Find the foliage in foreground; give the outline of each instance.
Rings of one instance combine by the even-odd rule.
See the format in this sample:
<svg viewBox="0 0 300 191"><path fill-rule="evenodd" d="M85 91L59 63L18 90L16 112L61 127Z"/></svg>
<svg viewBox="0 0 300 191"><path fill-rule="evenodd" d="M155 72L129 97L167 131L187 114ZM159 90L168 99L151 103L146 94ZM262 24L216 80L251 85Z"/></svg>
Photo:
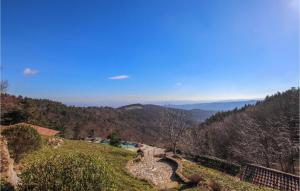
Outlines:
<svg viewBox="0 0 300 191"><path fill-rule="evenodd" d="M183 175L187 177L189 177L195 174L201 174L204 180L208 185L210 181L211 182L214 182L218 184L222 189L223 190L247 191L274 191L274 189L263 187L259 187L253 184L245 182L239 180L239 178L231 176L213 169L212 169L186 161L184 161L183 164ZM200 190L202 189L195 188L193 189L190 190Z"/></svg>
<svg viewBox="0 0 300 191"><path fill-rule="evenodd" d="M115 130L106 138L110 139L110 145L115 146L119 146L121 143L121 139L120 132L116 130Z"/></svg>
<svg viewBox="0 0 300 191"><path fill-rule="evenodd" d="M29 169L33 171L38 171L37 174L41 173L45 180L46 176L42 174L42 169L46 170L42 164L43 161L47 164L52 164L56 167L47 167L52 168L48 174L53 173L55 169L61 167L64 169L56 169L60 172L55 177L61 176L61 178L67 180L67 177L75 176L71 180L79 180L78 185L71 185L74 186L81 186L81 189L88 190L85 184L79 182L93 175L86 175L87 177L83 177L81 178L77 176L78 170L74 169L74 166L82 168L87 168L85 162L87 160L94 163L87 166L89 170L90 168L92 172L94 168L100 168L102 174L98 174L97 176L103 175L106 179L102 185L110 184L105 190L141 191L154 190L149 184L143 181L137 180L128 174L126 170L126 163L136 155L132 152L123 149L107 145L103 145L81 141L77 141L65 140L61 147L55 149L45 146L41 149L25 157L21 162L22 169L21 169L23 179L29 182L30 178L23 177L32 175ZM70 165L66 164L66 168L62 167L64 162L58 160L61 158L70 162ZM61 184L61 180L57 178L55 184ZM36 167L42 168L40 171L33 169ZM67 173L71 173L74 175L69 175L63 174L63 171ZM52 162L48 159L52 156L51 160L55 160L57 162ZM58 158L54 155L62 155L63 157ZM71 156L76 157L76 161L73 161ZM84 159L80 159L80 156L84 156ZM77 190L75 189L64 189L67 190ZM107 168L103 170L103 165ZM93 191L98 189L89 189ZM56 189L48 189L51 190L58 190ZM90 184L93 184L89 181ZM81 170L79 170L80 174Z"/></svg>
<svg viewBox="0 0 300 191"><path fill-rule="evenodd" d="M13 158L18 162L24 154L35 150L41 147L42 142L42 138L41 137L35 129L27 125L17 125L17 126L9 128L3 130L2 135L7 139L9 151L10 151Z"/></svg>
<svg viewBox="0 0 300 191"><path fill-rule="evenodd" d="M71 190L78 191L83 189L92 191L93 190L114 190L113 176L111 168L102 160L100 160L95 156L82 153L73 152L75 153L67 152L49 152L39 156L42 157L27 164L24 168L21 175L22 184L20 186L20 190Z"/></svg>
<svg viewBox="0 0 300 191"><path fill-rule="evenodd" d="M4 182L1 178L0 183L0 187L1 191L14 191L15 190L13 186L9 183L5 181Z"/></svg>

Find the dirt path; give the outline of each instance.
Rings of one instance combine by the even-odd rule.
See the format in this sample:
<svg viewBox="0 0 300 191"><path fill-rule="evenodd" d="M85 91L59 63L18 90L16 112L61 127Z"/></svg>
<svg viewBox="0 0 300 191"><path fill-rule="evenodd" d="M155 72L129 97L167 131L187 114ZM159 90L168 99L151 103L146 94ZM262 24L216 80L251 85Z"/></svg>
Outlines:
<svg viewBox="0 0 300 191"><path fill-rule="evenodd" d="M177 186L178 184L175 174L174 174L176 169L173 165L165 161L160 158L153 156L155 155L164 153L164 149L154 147L146 145L142 145L144 146L141 148L144 152L144 158L143 160L139 162L135 162L129 166L129 171L136 177L150 181L153 184L157 187L161 189L164 188L169 188Z"/></svg>

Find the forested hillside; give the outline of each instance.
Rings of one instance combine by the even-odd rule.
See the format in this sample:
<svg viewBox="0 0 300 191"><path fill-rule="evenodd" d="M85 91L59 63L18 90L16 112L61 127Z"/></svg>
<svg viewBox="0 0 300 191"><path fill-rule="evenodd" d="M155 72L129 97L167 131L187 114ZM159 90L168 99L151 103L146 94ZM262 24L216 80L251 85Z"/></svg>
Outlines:
<svg viewBox="0 0 300 191"><path fill-rule="evenodd" d="M193 140L191 150L195 154L206 154L215 156L221 158L242 163L246 162L259 164L268 167L276 168L287 172L296 173L297 167L299 166L298 162L299 156L299 88L293 88L287 91L270 96L252 106L251 105L228 112L223 112L217 113L193 130L190 134L193 138L188 139Z"/></svg>
<svg viewBox="0 0 300 191"><path fill-rule="evenodd" d="M1 97L1 124L7 125L8 124L20 122L26 122L62 131L64 137L77 139L89 136L100 136L105 137L112 132L113 128L119 130L124 139L129 140L143 142L150 144L159 144L163 142L164 134L160 123L161 119L161 112L165 110L164 107L153 105L144 105L138 104L125 106L117 109L106 107L79 107L67 106L61 103L43 99L35 99L11 96L13 95L3 94ZM193 125L204 120L213 114L213 112L198 110L187 111L175 109L170 109L173 111L179 113L184 113L186 122Z"/></svg>
<svg viewBox="0 0 300 191"><path fill-rule="evenodd" d="M171 143L168 139L169 134L165 130L180 133L172 143L185 153L197 155L203 154L210 155L240 163L254 163L292 173L296 173L298 167L299 151L299 88L293 88L288 91L269 96L253 105L247 105L239 109L225 112L219 112L207 119L205 119L214 113L201 110L192 110L166 109L162 107L154 105L145 105L137 104L125 106L117 109L106 107L77 107L67 106L61 103L48 100L43 100L19 97L3 94L1 97L1 124L5 125L24 121L30 123L62 131L63 137L78 139L90 136L100 136L105 137L114 130L119 130L123 139L127 140L136 141L159 146L163 146L166 142ZM171 125L180 118L175 116L184 116L183 122L192 128L181 129L177 124L178 132ZM206 120L201 124L198 122ZM165 127L163 124L170 124ZM170 114L163 113L168 111Z"/></svg>

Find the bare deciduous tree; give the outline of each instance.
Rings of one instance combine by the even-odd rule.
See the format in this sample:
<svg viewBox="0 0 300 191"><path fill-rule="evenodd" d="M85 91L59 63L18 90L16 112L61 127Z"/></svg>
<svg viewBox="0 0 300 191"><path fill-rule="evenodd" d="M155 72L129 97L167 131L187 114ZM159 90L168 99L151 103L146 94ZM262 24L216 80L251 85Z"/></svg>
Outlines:
<svg viewBox="0 0 300 191"><path fill-rule="evenodd" d="M8 88L8 81L6 80L1 80L0 85L0 89L1 93L6 93Z"/></svg>
<svg viewBox="0 0 300 191"><path fill-rule="evenodd" d="M160 124L163 128L164 134L165 134L174 154L176 154L177 149L178 145L187 129L190 125L189 124L187 120L186 122L186 117L184 113L184 112L178 110L178 111L171 110L166 108L161 113L161 119Z"/></svg>
<svg viewBox="0 0 300 191"><path fill-rule="evenodd" d="M222 114L226 117L219 118L215 117L211 118L209 123L202 124L194 131L194 143L193 148L197 154L205 154L212 155L217 157L242 163L254 163L292 173L295 173L296 166L299 159L300 144L299 141L299 89L293 88L285 92L276 94L253 106L247 107L242 110L234 111L227 114Z"/></svg>

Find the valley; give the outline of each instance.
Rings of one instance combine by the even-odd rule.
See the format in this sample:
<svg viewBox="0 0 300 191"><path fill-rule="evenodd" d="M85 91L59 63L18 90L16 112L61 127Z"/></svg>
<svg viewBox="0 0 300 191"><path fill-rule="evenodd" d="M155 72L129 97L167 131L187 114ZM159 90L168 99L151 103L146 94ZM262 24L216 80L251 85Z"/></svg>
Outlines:
<svg viewBox="0 0 300 191"><path fill-rule="evenodd" d="M67 106L61 103L48 100L38 99L34 99L23 97L18 97L10 95L1 95L2 113L1 124L6 125L12 123L27 121L29 123L61 131L65 138L76 139L82 139L89 136L95 136L106 137L114 130L119 130L124 140L133 141L137 141L143 143L161 145L165 142L163 135L163 130L160 123L161 119L161 113L166 110L166 108L158 105L146 105L136 104L124 106L116 109L107 107L79 107ZM169 109L176 114L181 112L184 116L184 120L192 126L204 121L216 112L200 110L190 110L190 111L175 109Z"/></svg>
<svg viewBox="0 0 300 191"><path fill-rule="evenodd" d="M225 189L232 190L256 190L255 186L238 180L234 175L219 174L220 166L209 166L218 170L212 170L194 161L207 156L218 157L204 159L214 161L212 164L224 161L229 169L240 168L239 166L252 163L270 168L277 169L288 173L297 174L299 167L297 149L299 145L298 137L299 113L297 109L299 105L299 89L293 88L284 92L269 96L254 105L246 105L240 108L229 111L214 113L202 110L190 110L172 109L154 105L146 105L136 104L124 106L116 109L104 107L74 107L51 101L19 97L6 94L1 96L1 121L3 131L12 124L16 126L32 126L42 135L44 140L49 140L49 135L63 138L64 142L61 147L55 146L54 150L46 144L35 152L28 152L17 166L25 164L32 165L30 162L61 151L66 154L86 153L88 158L95 150L103 160L115 167L122 169L117 176L117 189L127 190L176 189L183 190L196 187L191 183L187 184L179 178L184 175L186 180L194 181L194 176L198 177L197 181L202 181L200 187L204 190L215 184ZM174 157L179 157L180 168L182 175L176 175L178 166L167 160L168 156ZM125 144L132 144L133 148L121 145ZM141 151L143 153L141 158L136 158ZM236 167L229 167L234 163L239 165ZM269 190L266 188L260 188L257 190ZM138 180L131 181L132 176ZM259 155L262 151L266 155ZM143 179L147 182L138 182ZM229 177L224 179L220 176Z"/></svg>

